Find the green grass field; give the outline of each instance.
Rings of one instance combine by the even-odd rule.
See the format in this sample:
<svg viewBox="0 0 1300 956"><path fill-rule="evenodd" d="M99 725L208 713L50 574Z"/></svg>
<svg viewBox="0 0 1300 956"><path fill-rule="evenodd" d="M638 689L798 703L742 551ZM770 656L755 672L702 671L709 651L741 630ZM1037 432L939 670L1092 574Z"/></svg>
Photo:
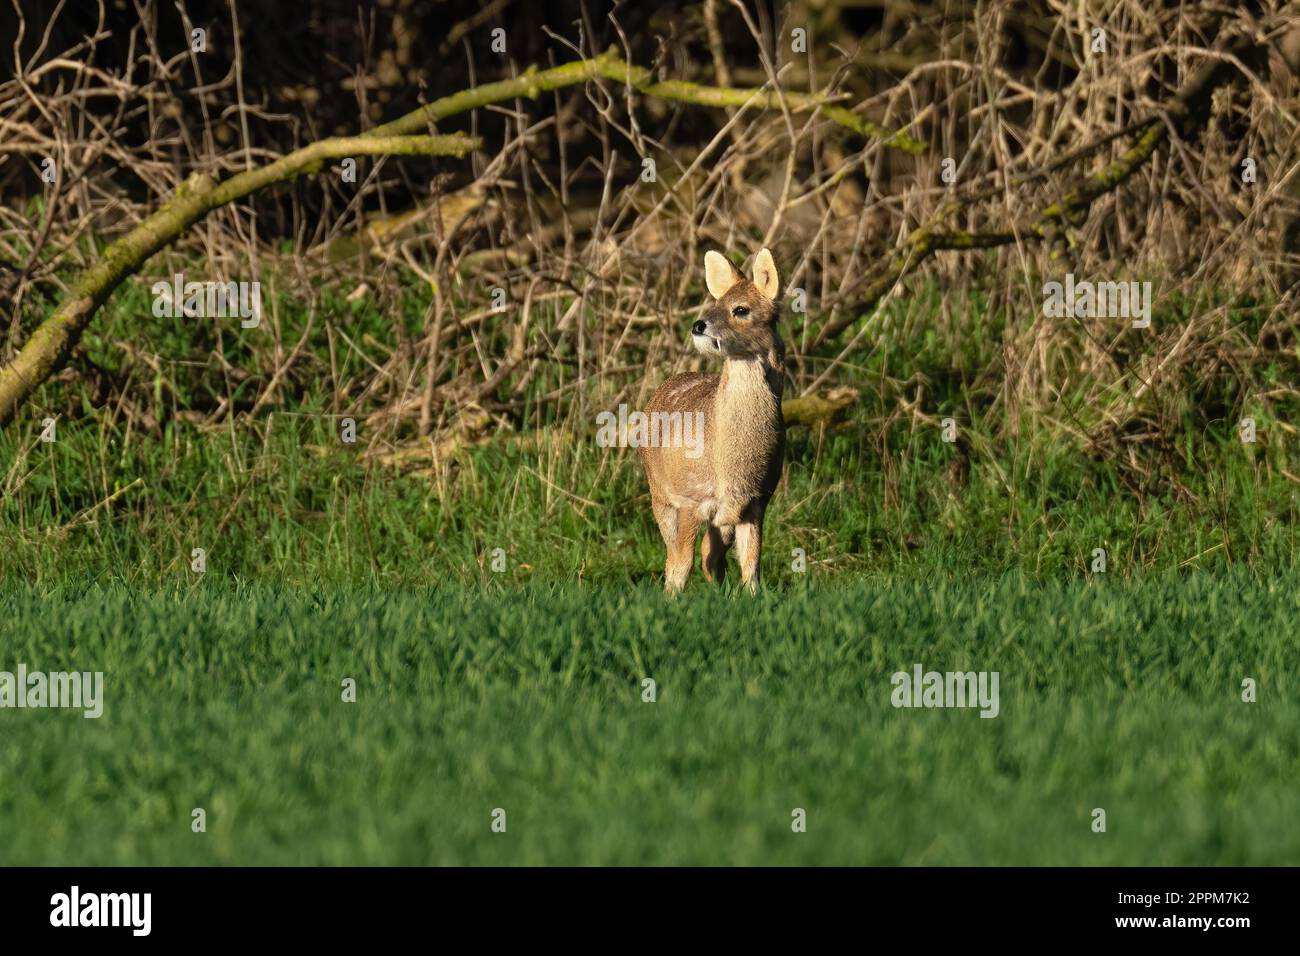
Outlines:
<svg viewBox="0 0 1300 956"><path fill-rule="evenodd" d="M0 709L0 863L133 864L484 863L1299 864L1300 656L1293 634L1300 593L1292 399L1254 400L1286 371L1250 365L1250 384L1191 377L1147 394L1141 418L1112 434L1089 381L1037 411L1007 411L998 318L969 305L980 334L936 336L925 322L903 322L845 375L864 387L846 422L825 434L791 431L784 478L768 514L762 595L711 591L698 577L677 601L659 593L663 553L634 454L598 448L589 433L600 396L535 409L433 471L394 469L366 452L413 441L408 427L360 437L354 446L339 441L340 407L325 386L329 346L315 341L290 395L237 420L201 421L223 395L216 367L253 367L266 357L232 335L215 365L202 326L139 324L140 289L124 290L86 346L96 365L133 383L135 415L96 406L84 380L55 381L0 439L0 669L104 671L105 715L94 721L66 711ZM1001 713L893 708L890 675L920 665L926 670L999 672ZM375 310L322 314L378 341L391 331ZM309 330L304 308L288 296L280 304L286 342ZM152 380L120 347L134 336L161 356ZM1241 443L1234 422L1247 411L1259 420L1259 441ZM930 421L899 413L922 382ZM942 442L935 420L958 416L962 441ZM39 441L43 416L58 411L57 441ZM266 370L234 396L249 410ZM192 809L207 811L207 832L191 832ZM807 811L807 832L791 832L793 809ZM506 833L491 832L493 809L506 810ZM1241 701L1243 679L1257 682L1257 702ZM1106 833L1092 832L1094 808L1107 811ZM642 702L643 679L657 681L657 701ZM206 551L206 571L191 570L193 548ZM341 700L346 678L356 680L356 703ZM1258 321L1246 308L1233 329Z"/></svg>
<svg viewBox="0 0 1300 956"><path fill-rule="evenodd" d="M1300 866L1300 98L1300 5L1109 2L495 3L0 3L0 52L15 68L0 84L0 866L575 865ZM724 520L766 478L782 421L782 473L762 530L761 585L745 593L734 553L722 588L704 582L697 560L684 594L663 594L664 551L639 453L599 427L657 407L698 465L666 497ZM894 675L997 675L996 708L899 706ZM103 674L103 713L14 703L11 674ZM708 404L703 388L655 393L683 371L727 376ZM1020 915L990 896L986 915L1009 933ZM183 912L159 896L160 923Z"/></svg>
<svg viewBox="0 0 1300 956"><path fill-rule="evenodd" d="M1225 572L1051 584L1014 576L965 580L916 578L773 589L757 599L700 589L671 603L649 586L388 589L228 587L214 579L188 589L146 590L71 582L54 588L10 587L0 599L0 628L6 660L35 668L105 671L105 713L97 721L64 711L0 710L0 864L1293 864L1300 861L1300 835L1292 824L1300 808L1300 704L1294 692L1300 659L1293 633L1300 579ZM974 710L894 709L889 675L918 663L927 669L999 671L1000 716L982 720ZM191 833L192 808L207 810L207 833ZM807 810L807 833L791 832L792 809ZM1241 702L1244 677L1258 682L1258 702ZM1092 832L1092 810L1106 809L1107 832ZM506 810L506 833L491 832L493 809ZM642 702L643 678L657 681L657 701ZM356 680L356 703L342 701L342 680Z"/></svg>

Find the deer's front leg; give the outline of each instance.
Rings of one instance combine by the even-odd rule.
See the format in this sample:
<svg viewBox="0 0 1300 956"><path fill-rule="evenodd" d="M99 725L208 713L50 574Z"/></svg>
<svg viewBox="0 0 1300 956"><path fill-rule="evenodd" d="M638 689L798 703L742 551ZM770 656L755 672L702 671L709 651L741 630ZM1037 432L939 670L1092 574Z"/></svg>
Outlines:
<svg viewBox="0 0 1300 956"><path fill-rule="evenodd" d="M755 593L759 586L761 574L761 545L763 514L761 510L755 509L757 513L748 515L747 519L735 525L735 543L742 582L751 593Z"/></svg>

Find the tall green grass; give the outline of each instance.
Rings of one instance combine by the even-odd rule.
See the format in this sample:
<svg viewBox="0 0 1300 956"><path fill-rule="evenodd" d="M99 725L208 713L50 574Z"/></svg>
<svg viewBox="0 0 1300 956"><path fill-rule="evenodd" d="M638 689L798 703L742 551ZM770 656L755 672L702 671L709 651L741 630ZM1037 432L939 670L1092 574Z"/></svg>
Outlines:
<svg viewBox="0 0 1300 956"><path fill-rule="evenodd" d="M626 395L605 375L549 405L540 396L571 381L564 360L535 377L525 395L529 402L486 446L464 449L446 469L404 474L365 455L412 440L413 420L371 425L374 404L341 397L334 386L350 382L355 392L375 372L357 350L329 340L331 326L353 343L400 351L419 338L430 291L400 285L385 307L368 297L349 303L339 285L298 289L290 272L267 271L265 328L151 316L147 277L123 287L87 336L76 376L49 382L0 438L0 580L55 584L69 576L149 585L195 581L188 567L195 547L207 551L209 574L240 581L414 584L552 581L636 582L657 576L663 559L636 454L595 446L595 414ZM770 512L765 570L770 582L786 587L843 575L913 574L935 569L993 574L1013 570L1050 579L1088 574L1096 549L1107 551L1109 573L1238 566L1274 571L1293 564L1299 467L1284 419L1300 415L1300 404L1282 387L1290 354L1261 352L1229 378L1170 377L1146 393L1158 401L1125 431L1098 441L1090 434L1113 397L1102 382L1062 372L1060 395L1046 412L1007 398L1006 342L1017 323L1011 311L977 289L952 302L933 286L922 285L887 317L877 342L852 356L835 378L862 388L845 421L827 435L792 430L785 477ZM1166 302L1160 327L1175 327L1211 305L1228 311L1234 340L1257 337L1265 308L1219 296L1208 302ZM253 417L245 416L276 374L277 361L300 340L299 360ZM1236 419L1249 412L1258 418L1258 442L1241 443ZM491 352L510 328L484 325L482 346ZM357 444L340 441L342 416L358 420ZM950 416L958 423L958 441L945 444L938 423ZM488 557L497 547L506 553L507 572L491 573ZM57 415L55 443L39 441L43 420ZM99 401L94 383L103 379L123 390ZM239 414L201 425L225 401ZM807 555L808 575L791 571L795 548ZM1053 335L1086 341L1080 330L1062 327ZM1115 355L1141 344L1120 338ZM644 373L652 383L666 355ZM1074 349L1062 340L1055 363Z"/></svg>
<svg viewBox="0 0 1300 956"><path fill-rule="evenodd" d="M648 580L662 571L662 546L651 517L643 476L634 454L598 448L582 435L538 450L506 439L464 452L446 475L406 474L368 460L338 439L336 418L273 414L263 426L204 431L183 423L169 424L162 439L113 432L90 421L62 423L51 445L17 429L0 436L0 458L11 462L5 498L0 503L0 578L54 584L70 575L144 585L197 581L189 569L193 548L208 552L208 574L245 581L309 584L317 581L402 583ZM1087 574L1096 548L1107 550L1107 573L1125 575L1141 570L1246 566L1264 570L1291 567L1296 549L1296 485L1277 468L1260 466L1251 447L1230 440L1197 442L1194 470L1141 490L1129 486L1111 462L1095 462L1069 447L1002 446L998 455L974 456L942 441L937 431L896 429L885 437L853 424L823 440L803 429L792 433L784 481L769 511L764 571L772 583L786 587L843 575L917 573L935 569L987 573L1015 570L1048 578ZM506 553L506 573L492 574L489 557L497 547ZM808 574L792 572L796 547L807 555Z"/></svg>

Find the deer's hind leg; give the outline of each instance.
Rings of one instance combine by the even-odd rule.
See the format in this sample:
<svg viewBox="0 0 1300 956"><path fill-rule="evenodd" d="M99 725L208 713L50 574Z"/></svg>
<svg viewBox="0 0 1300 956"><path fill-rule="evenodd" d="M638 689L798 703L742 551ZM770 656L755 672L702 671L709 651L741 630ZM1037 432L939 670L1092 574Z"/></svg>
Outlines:
<svg viewBox="0 0 1300 956"><path fill-rule="evenodd" d="M751 593L756 592L761 581L761 554L763 515L762 508L757 508L748 519L735 526L737 557L740 568L742 582Z"/></svg>
<svg viewBox="0 0 1300 956"><path fill-rule="evenodd" d="M652 508L667 550L665 569L665 590L669 592L679 591L684 587L694 561L694 547L699 521L694 508L677 508L665 502L653 501Z"/></svg>
<svg viewBox="0 0 1300 956"><path fill-rule="evenodd" d="M726 552L732 541L733 534L726 533L732 528L722 529L709 525L701 542L701 558L703 574L708 581L717 585L723 584L726 570Z"/></svg>

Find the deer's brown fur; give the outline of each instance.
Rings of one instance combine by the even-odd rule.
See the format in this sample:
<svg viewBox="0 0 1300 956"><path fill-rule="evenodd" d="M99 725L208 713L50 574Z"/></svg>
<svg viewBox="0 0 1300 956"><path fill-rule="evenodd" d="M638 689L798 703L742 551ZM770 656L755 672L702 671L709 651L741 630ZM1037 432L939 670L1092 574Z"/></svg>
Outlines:
<svg viewBox="0 0 1300 956"><path fill-rule="evenodd" d="M670 593L683 587L693 564L694 544L701 523L706 526L701 550L704 576L717 584L724 578L726 549L735 541L743 584L754 591L759 583L762 529L765 511L781 475L785 439L781 409L783 346L778 330L778 275L770 252L764 248L756 257L751 280L744 277L717 251L705 255L706 284L716 302L692 327L694 346L703 353L724 359L721 374L686 373L671 377L659 387L646 410L704 414L704 453L692 459L682 447L641 447L641 455L648 479L655 518L666 546L665 586Z"/></svg>

